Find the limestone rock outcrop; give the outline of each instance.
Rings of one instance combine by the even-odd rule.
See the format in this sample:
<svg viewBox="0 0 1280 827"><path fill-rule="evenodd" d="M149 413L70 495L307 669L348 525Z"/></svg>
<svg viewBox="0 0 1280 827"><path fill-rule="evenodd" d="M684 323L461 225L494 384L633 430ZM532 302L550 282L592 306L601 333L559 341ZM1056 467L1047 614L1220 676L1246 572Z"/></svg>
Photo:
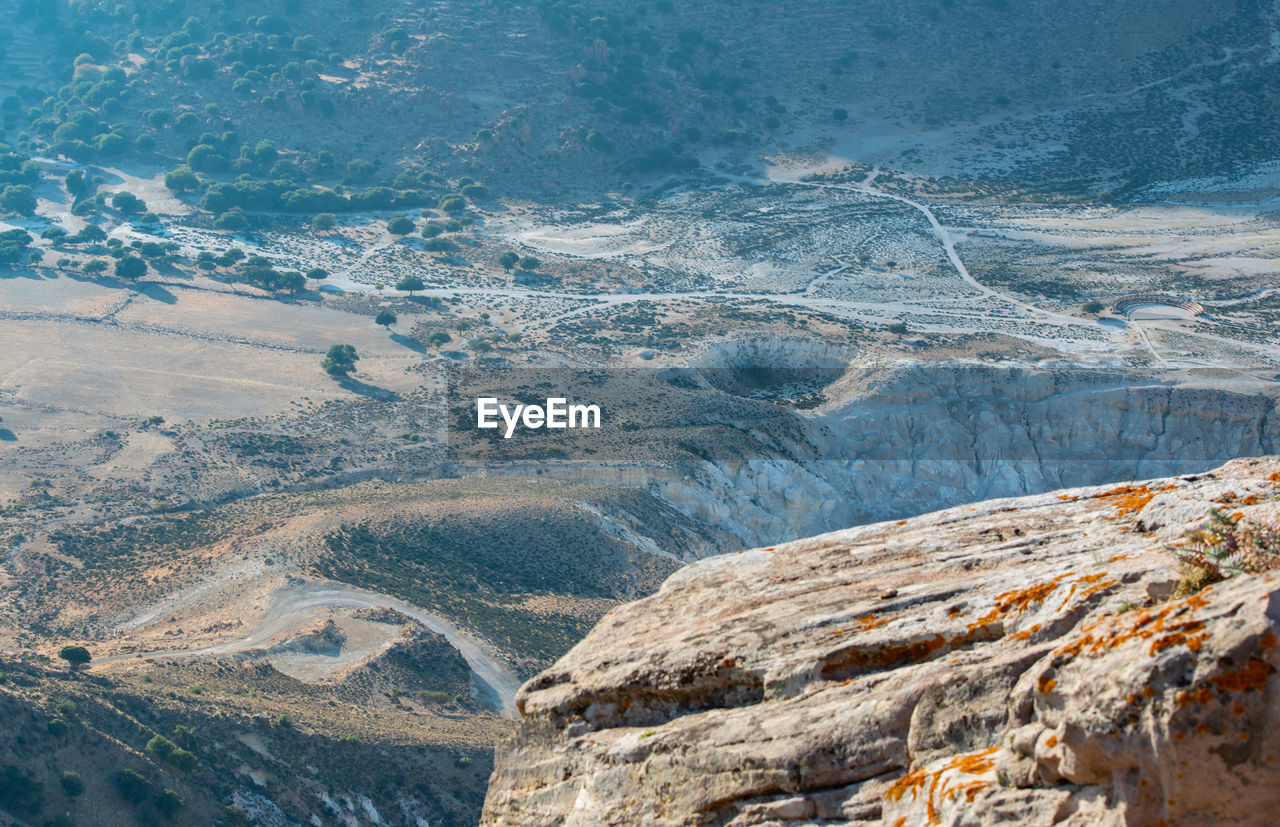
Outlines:
<svg viewBox="0 0 1280 827"><path fill-rule="evenodd" d="M1280 803L1280 640L1280 572L1236 576L1190 596L1174 596L1180 570L1168 549L1217 508L1235 519L1266 526L1280 519L1280 460L1240 460L1203 475L1068 491L963 506L903 521L870 525L778 546L709 558L681 569L654 596L614 609L567 656L525 685L516 699L523 717L516 735L499 747L482 823L489 825L832 824L1271 824Z"/></svg>

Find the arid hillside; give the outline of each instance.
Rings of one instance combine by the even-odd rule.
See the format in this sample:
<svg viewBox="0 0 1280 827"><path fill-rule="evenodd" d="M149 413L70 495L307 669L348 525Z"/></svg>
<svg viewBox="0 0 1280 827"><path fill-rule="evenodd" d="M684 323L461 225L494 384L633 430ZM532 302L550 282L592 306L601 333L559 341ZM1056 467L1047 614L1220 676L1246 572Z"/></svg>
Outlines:
<svg viewBox="0 0 1280 827"><path fill-rule="evenodd" d="M936 779L930 763L1005 743L1010 682L1087 623L1161 617L1172 560L1159 549L1219 510L1272 508L1274 469L1220 463L1280 452L1280 44L1277 0L706 0L0 0L0 819L25 825L190 823L476 825L498 743L510 736L489 797L491 821L731 821L886 815L918 822L915 793L886 804L883 787ZM1088 815L1106 783L1051 755L1032 770L1023 737L1008 765L1008 799L1039 814L1046 796ZM598 430L472 428L480 397L533 406L561 397L602 409ZM973 697L948 696L942 669L977 675ZM644 813L607 807L626 796L658 808ZM1052 600L1005 599L1051 582ZM1112 785L1108 814L1137 800ZM816 741L807 722L821 719L840 731Z"/></svg>
<svg viewBox="0 0 1280 827"><path fill-rule="evenodd" d="M743 0L638 3L456 2L434 3L270 0L256 5L10 0L1 45L6 64L5 140L21 151L99 163L125 157L173 168L185 165L211 180L306 181L358 191L384 184L408 198L466 176L508 195L584 190L700 168L725 172L783 150L835 147L931 168L994 172L1043 189L1144 183L1154 176L1211 172L1267 155L1276 138L1273 122L1276 56L1267 35L1277 12L1265 1L1136 3L931 0L845 4L813 0L783 5Z"/></svg>

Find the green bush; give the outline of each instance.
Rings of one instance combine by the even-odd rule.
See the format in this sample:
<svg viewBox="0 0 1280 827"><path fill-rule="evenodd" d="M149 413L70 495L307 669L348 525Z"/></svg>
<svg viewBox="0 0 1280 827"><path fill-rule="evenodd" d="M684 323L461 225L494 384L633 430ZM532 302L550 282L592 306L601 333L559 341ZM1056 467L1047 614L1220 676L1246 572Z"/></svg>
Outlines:
<svg viewBox="0 0 1280 827"><path fill-rule="evenodd" d="M84 789L84 784L78 773L74 771L65 771L62 774L59 782L65 794L72 798L77 797L83 793Z"/></svg>
<svg viewBox="0 0 1280 827"><path fill-rule="evenodd" d="M146 211L146 205L142 200L133 194L126 191L122 191L114 194L111 199L112 206L121 213L127 215L131 215L140 214Z"/></svg>
<svg viewBox="0 0 1280 827"><path fill-rule="evenodd" d="M37 203L36 197L33 188L24 184L19 185L8 185L0 187L0 212L8 212L26 216L34 215Z"/></svg>
<svg viewBox="0 0 1280 827"><path fill-rule="evenodd" d="M148 267L145 261L135 256L126 255L116 261L114 269L116 276L121 278L134 279L140 278L147 273Z"/></svg>
<svg viewBox="0 0 1280 827"><path fill-rule="evenodd" d="M158 812L167 819L172 819L175 814L184 806L184 801L178 793L171 789L165 789L153 798L153 804Z"/></svg>
<svg viewBox="0 0 1280 827"><path fill-rule="evenodd" d="M186 164L190 169L205 172L215 172L225 169L228 164L227 159L213 146L206 144L199 144L191 149L186 158Z"/></svg>
<svg viewBox="0 0 1280 827"><path fill-rule="evenodd" d="M407 292L412 296L414 292L425 289L425 284L421 278L414 276L408 276L399 280L395 285L395 289Z"/></svg>
<svg viewBox="0 0 1280 827"><path fill-rule="evenodd" d="M222 213L214 220L214 227L217 229L234 232L240 232L248 229L250 225L249 219L243 211L238 209L233 209Z"/></svg>
<svg viewBox="0 0 1280 827"><path fill-rule="evenodd" d="M194 748L196 739L195 736L195 730L192 726L186 725L176 725L172 734L174 741L187 750Z"/></svg>
<svg viewBox="0 0 1280 827"><path fill-rule="evenodd" d="M423 243L423 247L424 251L441 253L458 251L458 245L448 239L436 237L428 239Z"/></svg>
<svg viewBox="0 0 1280 827"><path fill-rule="evenodd" d="M360 359L354 347L348 344L334 344L329 349L325 357L322 361L321 366L328 374L335 376L345 376L355 370L355 362Z"/></svg>
<svg viewBox="0 0 1280 827"><path fill-rule="evenodd" d="M1280 523L1254 523L1235 515L1229 515L1216 508L1211 508L1206 522L1198 528L1186 534L1181 544L1173 547L1173 552L1179 561L1183 576L1177 589L1177 595L1193 594L1212 584L1231 577L1268 572L1280 569Z"/></svg>
<svg viewBox="0 0 1280 827"><path fill-rule="evenodd" d="M415 226L412 220L403 216L398 216L389 221L387 227L389 234L400 236L404 236L414 232Z"/></svg>
<svg viewBox="0 0 1280 827"><path fill-rule="evenodd" d="M133 770L121 770L115 774L113 781L122 798L132 804L139 804L149 796L151 791L151 784L144 776Z"/></svg>
<svg viewBox="0 0 1280 827"><path fill-rule="evenodd" d="M59 658L65 660L73 671L89 663L91 659L91 655L85 647L73 645L63 646L58 654ZM142 263L142 267L144 274L147 266L139 260L133 259ZM117 262L117 275L120 275L120 262ZM126 276L133 279L136 276Z"/></svg>
<svg viewBox="0 0 1280 827"><path fill-rule="evenodd" d="M178 748L175 743L161 735L154 735L148 742L145 748L147 752L161 759L166 759Z"/></svg>
<svg viewBox="0 0 1280 827"><path fill-rule="evenodd" d="M167 759L176 768L185 772L190 772L196 769L199 763L197 758L194 753L182 748L175 748L168 754Z"/></svg>

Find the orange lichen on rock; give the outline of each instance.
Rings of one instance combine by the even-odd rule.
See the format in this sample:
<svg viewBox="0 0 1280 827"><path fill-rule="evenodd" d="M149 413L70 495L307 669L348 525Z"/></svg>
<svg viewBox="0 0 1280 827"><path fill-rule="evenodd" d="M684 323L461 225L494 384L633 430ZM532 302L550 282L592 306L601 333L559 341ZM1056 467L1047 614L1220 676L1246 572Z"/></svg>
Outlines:
<svg viewBox="0 0 1280 827"><path fill-rule="evenodd" d="M1150 654L1154 655L1172 646L1179 645L1185 645L1191 652L1198 652L1207 636L1204 632L1205 627L1203 623L1198 621L1193 621L1170 628L1170 633L1153 640L1150 649Z"/></svg>
<svg viewBox="0 0 1280 827"><path fill-rule="evenodd" d="M1006 592L997 596L995 600L995 608L1002 614L1007 614L1016 610L1019 614L1035 603L1041 603L1057 588L1059 584L1068 575L1062 575L1047 582L1034 585L1024 589Z"/></svg>
<svg viewBox="0 0 1280 827"><path fill-rule="evenodd" d="M1264 689L1269 680L1273 668L1266 662L1252 657L1246 666L1237 671L1220 674L1209 678L1208 682L1220 691L1227 692L1241 692Z"/></svg>
<svg viewBox="0 0 1280 827"><path fill-rule="evenodd" d="M1033 585L1027 588L1003 593L995 597L994 606L990 612L969 625L969 632L972 633L1002 617L1011 613L1021 614L1034 604L1043 602L1069 574L1063 574L1049 581Z"/></svg>
<svg viewBox="0 0 1280 827"><path fill-rule="evenodd" d="M1042 694L1047 693L1052 691L1056 685L1056 680L1043 675L1038 679L1037 686L1037 690Z"/></svg>
<svg viewBox="0 0 1280 827"><path fill-rule="evenodd" d="M1203 687L1197 690L1190 690L1181 692L1176 696L1176 701L1180 707L1184 708L1188 706L1192 703L1197 703L1202 706L1208 705L1213 699L1212 691L1208 687Z"/></svg>
<svg viewBox="0 0 1280 827"><path fill-rule="evenodd" d="M1023 641L1029 640L1030 636L1042 628L1040 624L1033 624L1033 625L1021 631L1015 633L1009 636L1010 640Z"/></svg>
<svg viewBox="0 0 1280 827"><path fill-rule="evenodd" d="M855 618L856 622L860 624L862 631L870 630L885 625L890 621L886 618L878 618L872 615L868 615Z"/></svg>
<svg viewBox="0 0 1280 827"><path fill-rule="evenodd" d="M1123 517L1141 510L1159 493L1176 489L1177 485L1171 484L1157 490L1152 490L1148 485L1125 485L1099 494L1093 495L1093 499L1110 501L1117 509L1117 517Z"/></svg>
<svg viewBox="0 0 1280 827"><path fill-rule="evenodd" d="M1085 599L1118 585L1117 581L1109 579L1107 573L1098 573L1084 576L1071 583L1067 594L1060 606L1059 611L1065 609L1070 603L1071 599L1079 594L1080 599ZM1085 589L1079 590L1082 585Z"/></svg>
<svg viewBox="0 0 1280 827"><path fill-rule="evenodd" d="M909 790L914 802L926 786L928 791L927 808L928 824L935 824L940 822L939 804L948 799L956 801L962 794L970 803L978 792L989 784L981 779L955 784L953 778L945 778L948 774L977 776L990 772L995 766L995 754L999 748L994 746L978 752L956 756L937 769L922 768L905 775L888 788L885 793L885 799L895 802L900 801Z"/></svg>
<svg viewBox="0 0 1280 827"><path fill-rule="evenodd" d="M876 671L924 661L948 644L948 640L939 634L935 634L930 638L909 643L891 644L872 648L856 647L845 651L822 667L821 674L830 679L847 674L850 669L861 671Z"/></svg>
<svg viewBox="0 0 1280 827"><path fill-rule="evenodd" d="M1109 651L1130 640L1139 639L1153 641L1148 653L1153 656L1172 646L1183 645L1198 652L1208 635L1203 623L1189 617L1193 612L1207 605L1206 590L1182 600L1167 604L1159 610L1148 610L1103 618L1085 628L1080 636L1056 650L1054 654L1060 657L1075 658L1083 653L1096 654Z"/></svg>

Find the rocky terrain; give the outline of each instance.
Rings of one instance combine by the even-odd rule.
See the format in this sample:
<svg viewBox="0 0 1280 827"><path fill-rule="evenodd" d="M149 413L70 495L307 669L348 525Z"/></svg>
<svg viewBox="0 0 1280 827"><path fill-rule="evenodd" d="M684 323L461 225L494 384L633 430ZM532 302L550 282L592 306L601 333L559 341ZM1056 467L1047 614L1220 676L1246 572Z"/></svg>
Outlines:
<svg viewBox="0 0 1280 827"><path fill-rule="evenodd" d="M655 595L613 610L564 658L520 689L520 730L499 748L482 822L489 825L706 824L1267 824L1280 768L1279 689L1269 678L1280 666L1280 574L1243 574L1206 586L1169 551L1217 509L1220 519L1280 551L1280 460L1238 460L1209 473L987 502L704 560L673 574Z"/></svg>
<svg viewBox="0 0 1280 827"><path fill-rule="evenodd" d="M709 787L674 780L667 815L635 819L766 820L874 812L910 823L934 815L906 785L891 802L880 788L935 775L930 762L1003 743L1004 726L1042 720L1063 744L1073 743L1047 710L1000 724L985 658L1011 657L1009 685L1042 648L1103 613L1164 598L1139 594L1152 573L1089 593L1084 580L1055 581L1053 601L1003 609L1005 595L1077 571L1169 566L1165 555L1070 563L1090 545L1155 548L1204 516L1210 481L1136 493L1123 480L1203 474L1231 458L1280 454L1280 87L1278 0L0 0L0 822L476 825L496 744L517 726L516 693L604 620L586 651L669 578L664 624L636 620L636 648L575 678L613 698L605 684L653 645L694 688L669 683L629 703L643 728L610 759L616 769L656 749L645 779L684 778L660 765L683 725L724 725L722 750L688 750L729 769L758 742L751 726L780 734L755 772ZM474 397L546 398L567 375L606 410L599 436L562 439L543 430L508 440L459 438ZM1107 483L1069 504L1023 509L1074 524L1099 508L1099 527L1022 554L1010 529L1048 537L983 506L956 525L994 533L947 548L920 514L989 499ZM535 713L546 688L523 697L531 722L516 744L560 738L562 722L578 757L535 760L526 771L593 777L589 766L614 731L611 700L577 712ZM833 735L799 766L786 763L813 743L790 715L811 697L868 697L883 761ZM1000 754L1001 789L1066 793L1064 808L1083 815L1093 786L1066 752L1053 768L1026 747ZM748 617L735 600L764 606L757 649L737 651L737 625L685 622L672 595L729 582L724 617ZM853 526L867 600L846 591L826 540L735 556L742 569L697 561ZM810 652L813 630L830 628L870 652L901 652L905 673L881 670L871 687L853 652ZM941 670L973 676L973 723L901 725L907 710L956 708ZM807 576L831 576L821 599L869 604L850 619L805 627ZM493 801L533 813L560 793L534 794L506 762ZM582 788L582 811L571 818L592 824L618 775ZM943 608L921 584L982 582ZM1165 520L1146 512L1186 492L1198 513ZM88 664L70 671L58 653L82 647Z"/></svg>

